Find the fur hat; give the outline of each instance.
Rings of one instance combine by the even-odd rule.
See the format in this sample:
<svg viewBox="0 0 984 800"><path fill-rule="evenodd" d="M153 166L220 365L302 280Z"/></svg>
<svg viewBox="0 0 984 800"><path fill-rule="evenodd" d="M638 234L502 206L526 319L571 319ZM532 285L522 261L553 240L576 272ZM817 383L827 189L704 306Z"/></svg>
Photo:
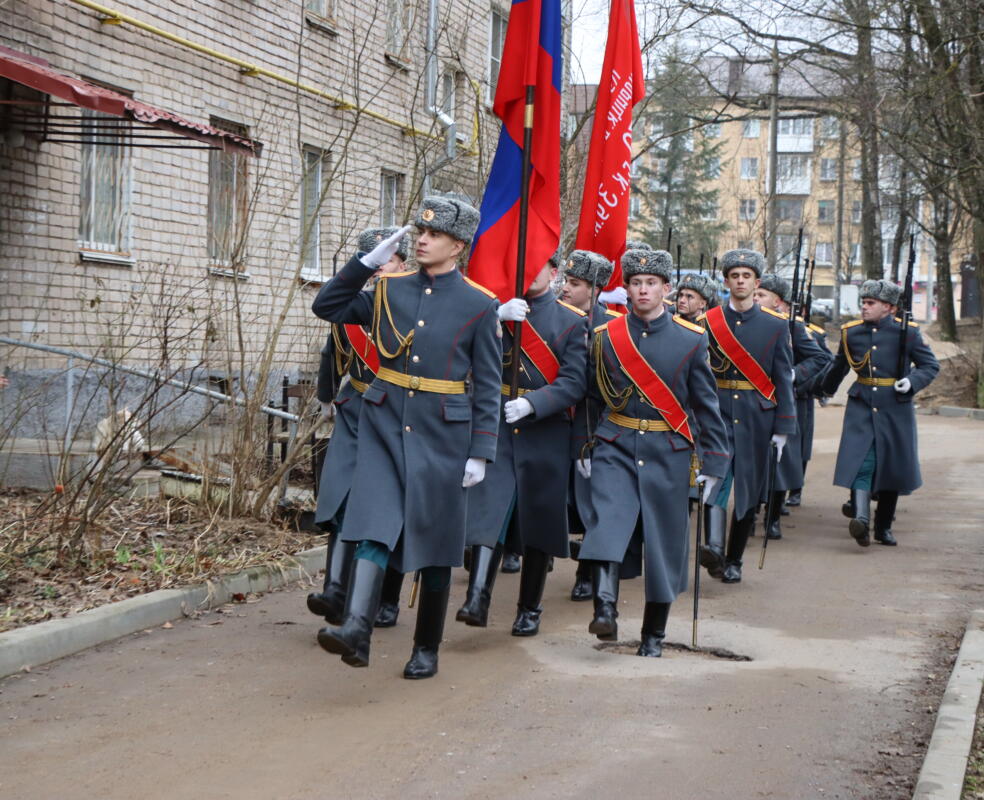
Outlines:
<svg viewBox="0 0 984 800"><path fill-rule="evenodd" d="M370 228L363 230L358 237L357 250L361 252L368 253L378 244L383 240L396 233L400 229L395 227ZM405 235L401 240L395 254L405 261L409 252L411 240L409 235Z"/></svg>
<svg viewBox="0 0 984 800"><path fill-rule="evenodd" d="M668 284L672 281L673 260L670 253L662 250L640 249L627 250L622 256L621 261L623 280L627 281L634 275L647 274L659 276Z"/></svg>
<svg viewBox="0 0 984 800"><path fill-rule="evenodd" d="M787 280L774 273L769 273L762 276L760 281L759 288L770 291L777 295L781 300L788 303L791 298L791 288Z"/></svg>
<svg viewBox="0 0 984 800"><path fill-rule="evenodd" d="M859 295L862 298L871 298L889 303L891 305L898 305L902 292L902 288L888 280L880 279L878 280L867 280L863 282L860 288Z"/></svg>
<svg viewBox="0 0 984 800"><path fill-rule="evenodd" d="M640 240L628 240L626 243L626 250L647 250L652 251L653 249L650 245Z"/></svg>
<svg viewBox="0 0 984 800"><path fill-rule="evenodd" d="M766 264L764 256L760 253L756 251L748 249L737 249L727 251L721 259L719 265L722 276L726 277L730 269L737 267L747 267L753 270L758 278L761 278Z"/></svg>
<svg viewBox="0 0 984 800"><path fill-rule="evenodd" d="M681 279L677 287L677 292L683 289L688 289L694 291L710 303L715 301L717 292L715 283L711 279L704 275L698 274L685 274Z"/></svg>
<svg viewBox="0 0 984 800"><path fill-rule="evenodd" d="M478 229L480 218L479 211L462 200L451 197L428 196L424 199L420 210L413 224L417 227L445 233L462 242L470 243Z"/></svg>
<svg viewBox="0 0 984 800"><path fill-rule="evenodd" d="M584 250L573 250L563 264L565 276L576 278L592 283L597 287L604 288L611 279L614 267L610 261L599 254Z"/></svg>

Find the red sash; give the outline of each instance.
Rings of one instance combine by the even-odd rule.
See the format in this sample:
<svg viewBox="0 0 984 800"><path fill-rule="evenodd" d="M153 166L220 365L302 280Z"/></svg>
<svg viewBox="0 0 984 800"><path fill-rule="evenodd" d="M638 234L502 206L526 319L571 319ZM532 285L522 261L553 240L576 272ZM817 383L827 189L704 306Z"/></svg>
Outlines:
<svg viewBox="0 0 984 800"><path fill-rule="evenodd" d="M768 375L737 339L727 323L722 305L707 311L705 316L710 330L719 348L730 361L742 374L767 400L775 402L775 387Z"/></svg>
<svg viewBox="0 0 984 800"><path fill-rule="evenodd" d="M530 322L526 320L523 324L521 331L521 351L528 357L547 383L551 383L557 378L560 368L560 363L556 356ZM507 323L515 341L515 325L511 323Z"/></svg>
<svg viewBox="0 0 984 800"><path fill-rule="evenodd" d="M363 364L375 375L380 367L379 355L375 346L363 328L356 324L345 324L344 328L355 353Z"/></svg>
<svg viewBox="0 0 984 800"><path fill-rule="evenodd" d="M643 395L662 415L671 428L693 444L693 438L686 412L670 389L640 353L632 340L628 327L628 316L622 316L610 321L607 326L609 337L622 369Z"/></svg>

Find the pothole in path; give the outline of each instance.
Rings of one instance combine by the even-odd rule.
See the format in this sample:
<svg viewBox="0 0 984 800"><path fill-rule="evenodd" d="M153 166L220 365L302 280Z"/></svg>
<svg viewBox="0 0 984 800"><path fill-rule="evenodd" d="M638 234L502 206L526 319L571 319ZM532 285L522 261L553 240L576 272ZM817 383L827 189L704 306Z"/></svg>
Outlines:
<svg viewBox="0 0 984 800"><path fill-rule="evenodd" d="M668 641L663 642L664 653L667 650L679 651L684 654L704 659L713 659L744 662L749 662L753 661L752 657L722 648L710 647L699 647L695 648L687 644ZM600 642L594 645L595 649L604 652L619 655L630 655L635 656L640 643L639 639L631 641Z"/></svg>

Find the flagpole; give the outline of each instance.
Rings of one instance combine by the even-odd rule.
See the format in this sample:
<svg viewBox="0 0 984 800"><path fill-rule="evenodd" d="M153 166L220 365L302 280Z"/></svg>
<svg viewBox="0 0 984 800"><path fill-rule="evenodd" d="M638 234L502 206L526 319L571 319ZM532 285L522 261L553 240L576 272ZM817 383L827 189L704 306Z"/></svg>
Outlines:
<svg viewBox="0 0 984 800"><path fill-rule="evenodd" d="M522 297L525 291L527 229L529 206L529 188L531 172L531 156L533 129L535 86L527 84L526 88L523 139L523 149L517 260L515 297ZM523 322L515 322L513 329L513 352L510 385L510 400L517 400L520 367L522 350L521 343Z"/></svg>

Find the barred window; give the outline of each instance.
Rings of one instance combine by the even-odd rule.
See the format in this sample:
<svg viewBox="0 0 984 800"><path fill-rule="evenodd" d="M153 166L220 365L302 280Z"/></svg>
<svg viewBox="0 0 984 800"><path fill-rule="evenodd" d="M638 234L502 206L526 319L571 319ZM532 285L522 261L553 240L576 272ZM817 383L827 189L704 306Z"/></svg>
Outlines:
<svg viewBox="0 0 984 800"><path fill-rule="evenodd" d="M214 149L209 152L208 250L209 259L214 265L240 268L244 259L245 238L248 208L248 173L249 159L245 154ZM212 117L210 122L212 126L246 138L249 132L245 126Z"/></svg>
<svg viewBox="0 0 984 800"><path fill-rule="evenodd" d="M79 245L85 249L128 255L130 249L131 165L129 141L130 125L128 120L82 108Z"/></svg>

